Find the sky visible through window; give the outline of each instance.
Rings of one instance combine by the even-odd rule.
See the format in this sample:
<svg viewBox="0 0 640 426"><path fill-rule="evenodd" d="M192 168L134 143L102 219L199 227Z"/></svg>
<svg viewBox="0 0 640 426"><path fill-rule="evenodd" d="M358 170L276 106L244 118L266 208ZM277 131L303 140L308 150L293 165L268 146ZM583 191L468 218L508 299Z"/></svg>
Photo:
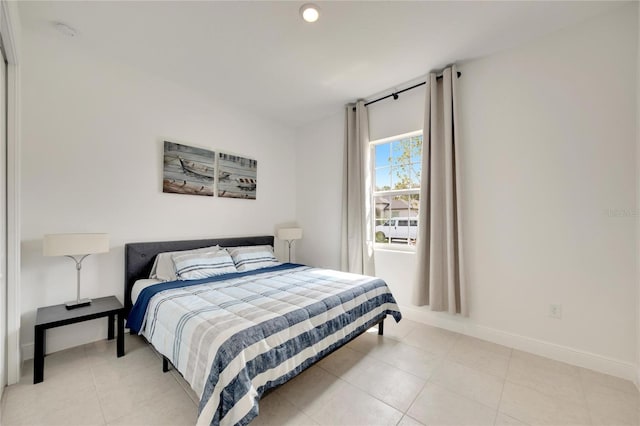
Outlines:
<svg viewBox="0 0 640 426"><path fill-rule="evenodd" d="M421 157L422 143L422 135L405 138L396 140L381 144L375 145L375 190L380 191L400 189L419 188L420 184Z"/></svg>

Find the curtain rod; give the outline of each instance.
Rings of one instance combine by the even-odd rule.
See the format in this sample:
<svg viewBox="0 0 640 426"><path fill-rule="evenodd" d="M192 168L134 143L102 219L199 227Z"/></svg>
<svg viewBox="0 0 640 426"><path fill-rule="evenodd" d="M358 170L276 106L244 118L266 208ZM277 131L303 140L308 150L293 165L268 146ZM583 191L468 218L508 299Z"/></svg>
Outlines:
<svg viewBox="0 0 640 426"><path fill-rule="evenodd" d="M381 101L390 97L393 97L396 101L399 97L398 95L405 92L421 86L426 85L426 81L419 83L412 86L404 89L397 92L394 92L390 94L368 102L364 104L365 107L377 102ZM457 77L460 78L462 74L459 70L457 73ZM438 75L436 78L437 80L442 79L443 75ZM353 111L357 110L353 106Z"/></svg>

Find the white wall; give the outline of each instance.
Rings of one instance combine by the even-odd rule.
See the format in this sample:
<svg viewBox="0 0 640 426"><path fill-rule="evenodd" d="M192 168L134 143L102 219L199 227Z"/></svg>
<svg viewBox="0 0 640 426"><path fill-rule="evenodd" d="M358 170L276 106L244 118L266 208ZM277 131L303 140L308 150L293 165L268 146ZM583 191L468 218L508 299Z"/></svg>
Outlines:
<svg viewBox="0 0 640 426"><path fill-rule="evenodd" d="M25 30L23 42L22 191L22 342L26 358L32 356L33 326L37 307L60 303L75 298L75 270L73 262L64 258L46 258L42 256L42 238L45 233L72 232L108 232L111 237L111 252L87 257L82 270L82 297L97 297L114 294L123 300L123 245L128 242L262 234L273 234L275 226L295 220L295 172L293 131L279 125L206 98L180 86L97 56L75 45L75 40L58 37L45 37ZM258 160L258 188L256 201L192 196L162 193L162 139L247 155ZM104 338L106 334L106 319L89 323L59 328L48 331L47 350L52 351Z"/></svg>
<svg viewBox="0 0 640 426"><path fill-rule="evenodd" d="M426 84L404 93L396 100L390 100L378 102L368 107L370 127L370 140L376 140L414 131L422 130L423 126L424 111L426 91ZM414 83L426 81L423 78Z"/></svg>
<svg viewBox="0 0 640 426"><path fill-rule="evenodd" d="M340 236L341 228L342 180L344 155L342 142L345 132L344 121L345 111L340 111L334 115L326 118L309 127L303 129L298 133L296 150L297 172L296 178L298 223L304 233L303 239L295 242L296 246L297 261L304 264L340 270Z"/></svg>
<svg viewBox="0 0 640 426"><path fill-rule="evenodd" d="M632 212L636 205L635 150L637 22L635 4L515 50L465 64L461 87L463 126L461 130L466 147L463 160L466 241L472 317L485 326L630 363L635 363L636 222ZM550 302L563 304L563 319L558 321L547 316Z"/></svg>
<svg viewBox="0 0 640 426"><path fill-rule="evenodd" d="M416 260L413 254L376 251L376 274L387 280L407 316L621 376L632 377L636 361L637 320L636 221L633 214L637 199L635 140L636 98L637 12L633 4L514 49L461 64L460 92L462 124L463 197L466 264L469 280L470 318L463 319L408 306ZM327 186L339 192L342 175L318 174L315 187L298 185L298 220L308 228L339 229L339 204L331 213L324 210L329 201ZM402 97L397 101L385 101L370 112L372 138L415 130L415 117L423 112L423 103L416 98ZM329 141L330 130L344 125L341 114L298 131L307 158L299 160L299 171L312 170L313 160L342 149L342 134ZM318 247L339 251L339 234L323 232L312 237L307 233L300 257L314 259ZM378 123L385 116L403 117L406 128L393 129L388 123ZM563 304L563 318L558 320L547 317L550 303ZM324 209L320 218L310 206L314 204ZM380 108L397 110L381 114Z"/></svg>

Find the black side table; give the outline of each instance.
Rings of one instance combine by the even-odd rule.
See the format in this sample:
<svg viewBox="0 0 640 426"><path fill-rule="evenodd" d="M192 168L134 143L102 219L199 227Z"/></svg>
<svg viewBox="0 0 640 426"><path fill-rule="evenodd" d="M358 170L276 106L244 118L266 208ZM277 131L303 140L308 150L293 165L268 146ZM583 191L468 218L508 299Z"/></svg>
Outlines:
<svg viewBox="0 0 640 426"><path fill-rule="evenodd" d="M34 375L33 384L39 383L43 381L45 352L46 330L48 329L108 316L108 340L114 339L114 320L117 318L118 331L117 336L117 357L124 357L124 309L122 305L115 296L109 296L107 297L93 299L91 305L79 308L68 310L64 304L40 308L38 308L35 325Z"/></svg>

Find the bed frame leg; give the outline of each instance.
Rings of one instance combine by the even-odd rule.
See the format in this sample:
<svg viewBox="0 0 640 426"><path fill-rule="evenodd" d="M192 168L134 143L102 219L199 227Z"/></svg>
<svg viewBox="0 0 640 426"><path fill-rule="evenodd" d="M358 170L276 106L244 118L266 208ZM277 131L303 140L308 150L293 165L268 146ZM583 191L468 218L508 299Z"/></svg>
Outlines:
<svg viewBox="0 0 640 426"><path fill-rule="evenodd" d="M378 327L378 335L380 335L382 336L384 332L384 320L386 317L386 316L379 322Z"/></svg>
<svg viewBox="0 0 640 426"><path fill-rule="evenodd" d="M163 358L163 365L162 369L165 373L169 371L169 361L164 355Z"/></svg>

